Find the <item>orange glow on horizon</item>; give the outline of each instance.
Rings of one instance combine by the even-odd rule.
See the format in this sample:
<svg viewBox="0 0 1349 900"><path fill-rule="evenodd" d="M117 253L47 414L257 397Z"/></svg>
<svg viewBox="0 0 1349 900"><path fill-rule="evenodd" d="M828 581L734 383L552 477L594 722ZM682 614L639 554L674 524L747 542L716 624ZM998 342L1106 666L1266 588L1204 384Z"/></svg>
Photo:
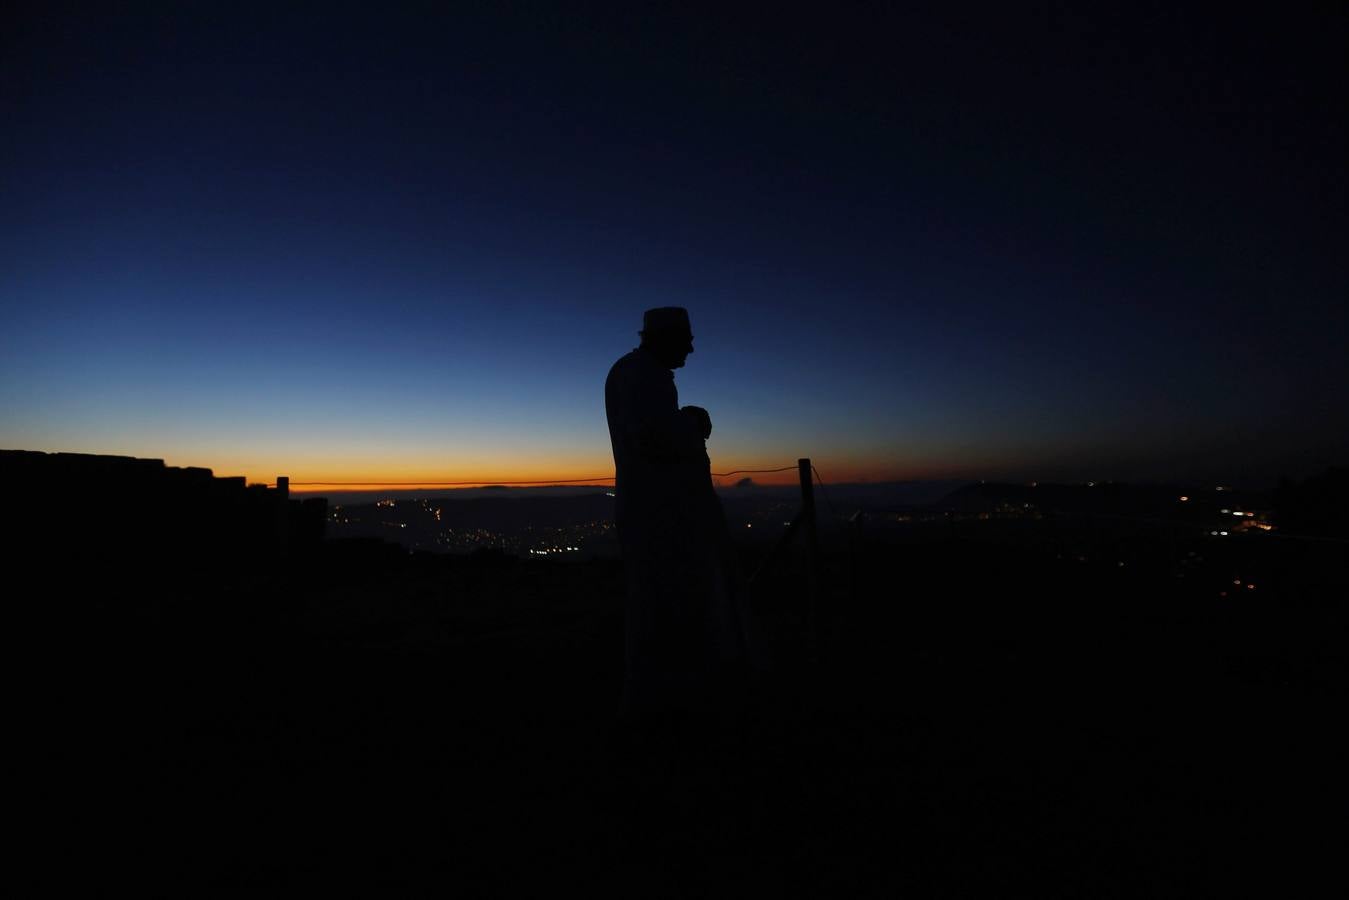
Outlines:
<svg viewBox="0 0 1349 900"><path fill-rule="evenodd" d="M529 482L539 486L571 482L600 484L613 481L613 460L563 459L545 467L539 461L503 458L495 462L477 459L471 461L383 460L361 459L346 463L328 458L301 457L286 459L210 459L164 459L169 466L203 466L211 469L217 477L243 476L250 483L274 485L278 476L288 477L293 492L314 494L326 492L408 490L482 486Z"/></svg>
<svg viewBox="0 0 1349 900"><path fill-rule="evenodd" d="M541 471L530 469L514 469L504 466L491 475L469 469L457 471L449 468L439 476L428 475L425 470L410 472L394 469L354 474L328 470L315 471L281 465L273 467L274 475L252 470L245 476L248 483L275 485L277 476L289 476L292 494L320 494L334 492L363 492L427 490L503 486L536 487L561 486L612 486L615 480L610 459L607 466L602 464L588 469ZM938 473L880 473L857 466L831 466L817 462L818 477L826 484L884 483L896 481L938 479L952 476ZM713 483L719 487L733 487L743 479L750 479L758 486L783 486L797 484L800 475L795 465L782 472L743 472L735 465L719 465L713 460ZM227 469L213 468L214 474L223 477L237 474ZM721 471L738 473L718 476Z"/></svg>
<svg viewBox="0 0 1349 900"><path fill-rule="evenodd" d="M518 481L502 479L494 480L462 480L453 482L435 481L392 482L383 480L327 482L303 482L296 480L291 481L291 493L320 495L326 493L410 491L419 490L446 490L495 486L542 487L557 486L592 487L612 487L613 479L611 475L591 480L546 480L523 479ZM266 481L270 485L275 481Z"/></svg>
<svg viewBox="0 0 1349 900"><path fill-rule="evenodd" d="M295 455L233 451L217 456L211 453L162 454L166 466L209 468L216 477L244 477L247 483L273 485L279 476L289 477L292 493L311 495L330 493L430 490L496 486L613 486L613 460L609 454L571 453L559 458L540 453L431 459L424 455L385 459L369 455L347 461L325 453L300 452ZM850 455L844 458L824 456L812 460L825 485L949 478L965 474L896 464L894 458L882 460ZM784 486L798 483L797 459L748 458L738 455L711 461L716 486L728 488L747 478L760 486ZM761 472L753 470L785 468L785 472ZM152 458L148 453L132 451L129 455Z"/></svg>

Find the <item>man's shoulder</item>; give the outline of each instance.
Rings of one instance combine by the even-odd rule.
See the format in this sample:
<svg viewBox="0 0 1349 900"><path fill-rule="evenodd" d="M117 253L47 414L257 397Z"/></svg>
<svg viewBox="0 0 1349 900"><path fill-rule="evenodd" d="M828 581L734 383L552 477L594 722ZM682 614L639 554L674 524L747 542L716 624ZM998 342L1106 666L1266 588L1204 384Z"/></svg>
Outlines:
<svg viewBox="0 0 1349 900"><path fill-rule="evenodd" d="M611 367L611 371L629 367L640 364L640 354L638 350L634 349L625 354L616 361Z"/></svg>
<svg viewBox="0 0 1349 900"><path fill-rule="evenodd" d="M655 377L663 374L672 377L672 373L662 367L647 353L638 348L631 351L620 358L611 366L608 377L611 381L617 378L644 378Z"/></svg>

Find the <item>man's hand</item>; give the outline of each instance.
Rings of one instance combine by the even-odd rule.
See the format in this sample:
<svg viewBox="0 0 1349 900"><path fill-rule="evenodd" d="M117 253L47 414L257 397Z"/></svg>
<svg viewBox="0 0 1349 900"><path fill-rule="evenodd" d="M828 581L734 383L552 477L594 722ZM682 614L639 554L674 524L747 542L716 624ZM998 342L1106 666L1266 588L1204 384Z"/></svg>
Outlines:
<svg viewBox="0 0 1349 900"><path fill-rule="evenodd" d="M681 408L680 413L692 421L704 440L709 439L712 429L712 425L709 413L703 408L696 406L686 406Z"/></svg>

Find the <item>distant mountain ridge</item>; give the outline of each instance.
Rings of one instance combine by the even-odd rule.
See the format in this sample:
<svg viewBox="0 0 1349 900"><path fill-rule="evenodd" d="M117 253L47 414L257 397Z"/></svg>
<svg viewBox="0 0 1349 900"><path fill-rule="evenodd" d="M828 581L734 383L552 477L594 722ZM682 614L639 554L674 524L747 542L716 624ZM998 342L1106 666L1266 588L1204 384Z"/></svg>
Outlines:
<svg viewBox="0 0 1349 900"><path fill-rule="evenodd" d="M470 488L451 488L399 489L364 491L333 491L292 489L296 496L326 497L330 504L347 506L374 503L380 500L457 502L484 497L512 501L536 497L571 498L612 494L615 488L609 485L509 486L496 485ZM816 489L834 502L856 506L879 507L897 506L912 507L926 506L939 501L957 489L970 483L965 478L927 481L869 482L816 485ZM747 497L791 499L800 496L800 485L731 484L717 487L718 493L726 503Z"/></svg>

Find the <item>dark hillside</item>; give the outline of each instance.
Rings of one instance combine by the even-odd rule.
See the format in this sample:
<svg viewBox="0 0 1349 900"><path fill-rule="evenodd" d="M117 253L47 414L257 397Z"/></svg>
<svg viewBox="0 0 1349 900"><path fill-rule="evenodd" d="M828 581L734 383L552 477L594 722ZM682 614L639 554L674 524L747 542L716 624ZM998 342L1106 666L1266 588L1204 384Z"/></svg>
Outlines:
<svg viewBox="0 0 1349 900"><path fill-rule="evenodd" d="M522 560L493 551L464 556L419 554L376 540L328 541L235 559L178 558L123 534L117 567L28 538L16 560L51 575L36 723L45 814L83 854L80 865L109 883L135 883L152 894L445 891L531 897L565 884L586 893L621 896L1215 895L1268 876L1293 889L1333 852L1332 833L1313 826L1338 810L1328 776L1339 764L1346 581L1342 544L1252 531L1219 538L1127 518L1057 514L1040 518L967 517L826 534L814 605L805 557L795 548L771 561L752 595L775 667L745 708L730 719L672 722L663 731L632 733L614 719L621 673L623 573L619 561ZM744 546L744 570L753 570L766 548Z"/></svg>
<svg viewBox="0 0 1349 900"><path fill-rule="evenodd" d="M319 564L160 601L137 612L103 607L83 641L81 715L66 724L92 798L92 827L135 840L110 842L108 866L188 892L203 887L257 890L461 888L528 896L561 882L611 895L728 896L756 888L792 896L1023 891L1056 896L1214 893L1236 875L1267 873L1276 859L1312 862L1330 847L1309 831L1289 858L1273 847L1318 806L1319 780L1332 762L1330 710L1344 697L1331 626L1344 624L1340 608L1270 609L1249 597L1187 605L1182 591L1150 591L1147 578L1031 557L1015 543L946 533L827 559L819 662L811 665L801 561L786 557L757 600L779 669L756 707L727 728L691 723L636 747L614 725L620 666L622 574L616 562L520 564L505 558L412 557L333 545Z"/></svg>

